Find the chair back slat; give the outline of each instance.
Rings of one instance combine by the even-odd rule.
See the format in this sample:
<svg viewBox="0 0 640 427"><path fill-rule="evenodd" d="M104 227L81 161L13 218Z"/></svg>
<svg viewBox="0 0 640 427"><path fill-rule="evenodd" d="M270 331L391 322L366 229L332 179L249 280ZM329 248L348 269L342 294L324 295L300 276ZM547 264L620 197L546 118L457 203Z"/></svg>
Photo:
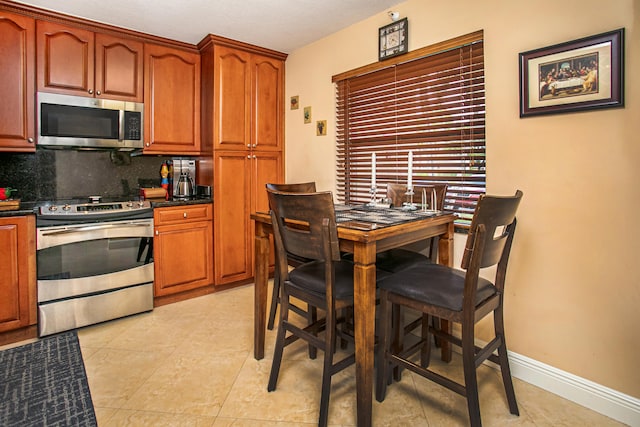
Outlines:
<svg viewBox="0 0 640 427"><path fill-rule="evenodd" d="M443 210L448 186L445 182L444 184L417 185L413 187L414 193L412 197L412 203L421 204L423 191L426 193L427 204L429 209ZM387 183L387 197L391 199L391 202L394 207L401 207L407 200L406 192L407 188L406 184L392 183ZM435 196L436 203L435 207L431 205L432 195Z"/></svg>
<svg viewBox="0 0 640 427"><path fill-rule="evenodd" d="M303 193L312 193L316 192L316 186L315 182L305 182L303 183L291 183L287 184L281 183L267 183L265 188L272 190L280 192Z"/></svg>
<svg viewBox="0 0 640 427"><path fill-rule="evenodd" d="M462 268L466 270L470 266L472 254L479 248L474 248L475 235L480 224L484 225L485 234L479 264L480 268L485 268L498 264L502 258L506 249L511 247L507 245L515 230L515 216L523 194L519 189L514 196L504 197L483 195L478 201L467 239L462 261Z"/></svg>
<svg viewBox="0 0 640 427"><path fill-rule="evenodd" d="M332 192L304 193L289 193L267 190L271 208L275 215L281 236L284 249L288 252L297 256L320 261L341 259L340 257ZM325 253L324 244L327 240L330 249L329 253ZM327 225L323 227L323 220L327 219Z"/></svg>

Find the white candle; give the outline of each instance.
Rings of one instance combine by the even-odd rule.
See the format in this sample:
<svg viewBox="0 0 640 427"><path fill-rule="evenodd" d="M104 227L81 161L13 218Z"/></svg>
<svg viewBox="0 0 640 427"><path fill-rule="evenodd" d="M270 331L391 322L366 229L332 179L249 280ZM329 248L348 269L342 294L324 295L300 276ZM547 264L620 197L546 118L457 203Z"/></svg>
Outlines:
<svg viewBox="0 0 640 427"><path fill-rule="evenodd" d="M413 163L413 152L409 150L408 159L408 175L407 186L407 190L411 190L412 188L412 183Z"/></svg>
<svg viewBox="0 0 640 427"><path fill-rule="evenodd" d="M372 155L371 162L371 166L372 170L371 175L371 187L374 188L376 187L376 155L374 152Z"/></svg>

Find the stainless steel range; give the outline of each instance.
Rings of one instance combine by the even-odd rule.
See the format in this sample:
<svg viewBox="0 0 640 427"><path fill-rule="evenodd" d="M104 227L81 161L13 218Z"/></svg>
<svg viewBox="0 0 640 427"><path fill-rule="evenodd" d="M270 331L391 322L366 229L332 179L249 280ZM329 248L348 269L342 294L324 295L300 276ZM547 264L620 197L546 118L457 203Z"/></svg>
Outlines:
<svg viewBox="0 0 640 427"><path fill-rule="evenodd" d="M119 201L103 202L94 197L88 204L71 201L42 204L36 217L37 233L37 277L39 324L39 337L138 313L152 310L154 270L153 257L153 209L148 201Z"/></svg>

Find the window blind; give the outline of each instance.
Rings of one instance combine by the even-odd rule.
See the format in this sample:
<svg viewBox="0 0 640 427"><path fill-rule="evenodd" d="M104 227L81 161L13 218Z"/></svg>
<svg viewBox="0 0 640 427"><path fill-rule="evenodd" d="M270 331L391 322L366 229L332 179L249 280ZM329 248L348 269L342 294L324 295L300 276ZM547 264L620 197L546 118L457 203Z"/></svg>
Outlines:
<svg viewBox="0 0 640 427"><path fill-rule="evenodd" d="M413 186L445 182L449 185L444 208L458 213L457 227L468 227L479 196L485 192L485 101L483 40L476 39L446 50L336 81L337 143L337 171L338 199L346 203L367 203L370 199L372 166L371 155L376 152L376 182L378 199L386 195L386 183L407 183L409 150L413 152Z"/></svg>

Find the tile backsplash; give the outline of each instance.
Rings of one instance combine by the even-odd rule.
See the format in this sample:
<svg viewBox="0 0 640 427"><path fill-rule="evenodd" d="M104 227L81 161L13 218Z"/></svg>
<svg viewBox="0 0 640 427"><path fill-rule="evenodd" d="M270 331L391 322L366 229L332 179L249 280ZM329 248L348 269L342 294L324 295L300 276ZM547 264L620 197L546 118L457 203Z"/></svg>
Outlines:
<svg viewBox="0 0 640 427"><path fill-rule="evenodd" d="M14 197L20 198L23 202L84 198L90 195L99 195L103 197L134 197L138 195L140 187L160 186L160 167L162 162L172 158L161 156L131 156L127 153L110 151L39 150L34 153L0 153L0 187L12 187L18 190Z"/></svg>

